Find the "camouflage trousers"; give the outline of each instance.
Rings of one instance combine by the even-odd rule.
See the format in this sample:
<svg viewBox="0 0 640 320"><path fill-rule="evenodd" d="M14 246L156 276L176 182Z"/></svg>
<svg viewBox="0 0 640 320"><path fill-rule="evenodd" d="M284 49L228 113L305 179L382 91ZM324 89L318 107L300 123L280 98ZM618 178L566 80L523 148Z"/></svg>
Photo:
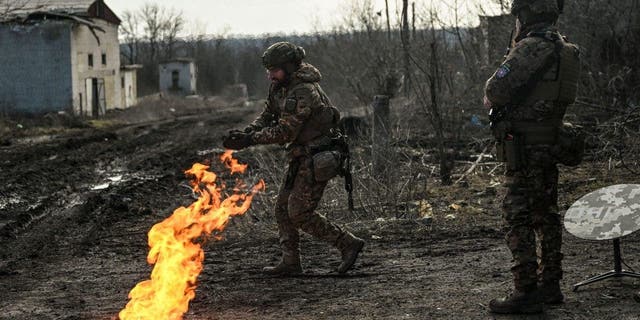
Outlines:
<svg viewBox="0 0 640 320"><path fill-rule="evenodd" d="M562 234L561 217L558 213L557 199L558 169L554 162L530 158L529 165L517 172L507 172L507 186L508 190L502 205L508 229L505 239L512 254L514 264L511 269L516 289L526 290L535 286L537 282L559 281L562 277L561 261L563 257L561 252Z"/></svg>
<svg viewBox="0 0 640 320"><path fill-rule="evenodd" d="M299 257L299 229L340 249L344 243L353 236L349 233L344 231L338 226L330 222L322 215L315 212L328 181L318 182L314 180L312 159L308 156L303 156L291 160L288 166L287 175L279 191L275 209L275 214L278 225L280 242L283 252L283 258Z"/></svg>

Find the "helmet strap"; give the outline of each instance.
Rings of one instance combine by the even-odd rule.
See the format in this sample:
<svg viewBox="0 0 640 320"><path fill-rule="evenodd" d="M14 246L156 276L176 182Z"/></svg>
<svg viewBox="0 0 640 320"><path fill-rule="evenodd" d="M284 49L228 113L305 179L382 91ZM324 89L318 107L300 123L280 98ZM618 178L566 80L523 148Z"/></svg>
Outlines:
<svg viewBox="0 0 640 320"><path fill-rule="evenodd" d="M302 62L287 62L282 65L282 69L286 72L287 76L292 76L296 71L300 69L301 63Z"/></svg>
<svg viewBox="0 0 640 320"><path fill-rule="evenodd" d="M521 29L526 29L534 25L539 24L547 23L552 25L555 24L558 18L558 15L553 13L543 13L537 14L532 11L528 6L518 12L517 16L518 20L521 24Z"/></svg>

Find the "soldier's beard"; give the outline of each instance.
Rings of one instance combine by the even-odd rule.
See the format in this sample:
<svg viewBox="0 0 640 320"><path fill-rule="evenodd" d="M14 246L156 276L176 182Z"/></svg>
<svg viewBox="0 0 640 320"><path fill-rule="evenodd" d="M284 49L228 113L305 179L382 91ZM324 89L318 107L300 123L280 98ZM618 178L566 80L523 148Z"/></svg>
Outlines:
<svg viewBox="0 0 640 320"><path fill-rule="evenodd" d="M290 81L290 77L288 76L287 75L284 79L270 78L272 85L276 88L282 88L287 86Z"/></svg>

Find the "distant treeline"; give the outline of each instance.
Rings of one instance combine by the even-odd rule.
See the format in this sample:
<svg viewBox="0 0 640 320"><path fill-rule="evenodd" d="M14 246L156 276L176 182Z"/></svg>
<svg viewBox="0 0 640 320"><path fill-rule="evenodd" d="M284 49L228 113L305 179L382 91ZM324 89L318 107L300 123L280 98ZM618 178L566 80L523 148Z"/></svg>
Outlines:
<svg viewBox="0 0 640 320"><path fill-rule="evenodd" d="M142 95L156 92L158 85L158 63L163 60L178 57L190 57L195 59L198 70L198 92L207 95L217 94L226 85L241 83L247 84L250 96L258 98L265 96L268 86L260 57L268 45L278 41L291 41L306 48L309 61L320 69L324 77L323 84L332 98L343 105L367 105L375 94L429 95L432 88L436 90L444 108L451 106L480 106L484 80L490 76L497 62L488 60L489 38L483 28L464 28L451 23L445 24L437 19L437 12L418 12L411 25L390 26L372 6L361 6L346 14L345 23L332 31L314 35L298 36L268 36L261 38L226 38L212 39L206 36L176 37L184 25L183 17L173 12L153 15L154 10L164 10L147 4L139 13L125 13L121 30L126 43L122 45L123 63L136 63L144 65L139 75L139 91ZM580 101L599 106L618 107L637 105L640 86L640 60L636 57L640 46L640 4L633 0L606 2L595 0L568 0L559 23L561 31L572 41L580 45L584 60ZM502 37L506 45L510 29L506 28ZM168 20L160 23L149 21L150 17ZM150 31L149 25L159 26L160 30ZM433 88L427 83L430 79L438 83Z"/></svg>

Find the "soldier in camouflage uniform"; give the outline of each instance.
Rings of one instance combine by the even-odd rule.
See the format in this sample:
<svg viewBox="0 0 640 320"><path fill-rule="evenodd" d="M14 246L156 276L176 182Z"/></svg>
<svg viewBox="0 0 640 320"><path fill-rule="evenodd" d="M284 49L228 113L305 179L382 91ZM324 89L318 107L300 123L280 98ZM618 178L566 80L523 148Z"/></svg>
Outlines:
<svg viewBox="0 0 640 320"><path fill-rule="evenodd" d="M514 292L506 298L495 299L490 302L490 311L498 313L542 313L543 303L552 304L562 303L564 298L559 283L562 277L561 259L562 227L557 202L558 162L562 162L554 151L566 109L575 99L580 66L578 49L559 33L555 25L563 4L562 0L514 0L511 13L517 17L516 30L511 49L503 63L486 83L484 104L491 109L492 130L497 140L498 158L507 163L506 183L508 190L502 205L508 228L505 238L513 257ZM536 245L536 236L540 245Z"/></svg>
<svg viewBox="0 0 640 320"><path fill-rule="evenodd" d="M229 149L241 149L258 144L287 144L289 163L286 177L283 182L278 195L275 211L282 251L282 260L277 266L264 268L264 272L273 275L289 275L301 273L299 245L299 229L337 247L342 255L342 262L337 271L343 274L352 267L364 245L364 241L330 222L323 216L314 211L318 205L328 181L340 171L342 157L336 145L337 126L340 115L318 83L321 79L321 74L315 67L302 61L305 56L303 48L283 41L269 47L262 56L263 64L268 71L272 82L264 111L255 121L242 131L232 131L222 144Z"/></svg>

